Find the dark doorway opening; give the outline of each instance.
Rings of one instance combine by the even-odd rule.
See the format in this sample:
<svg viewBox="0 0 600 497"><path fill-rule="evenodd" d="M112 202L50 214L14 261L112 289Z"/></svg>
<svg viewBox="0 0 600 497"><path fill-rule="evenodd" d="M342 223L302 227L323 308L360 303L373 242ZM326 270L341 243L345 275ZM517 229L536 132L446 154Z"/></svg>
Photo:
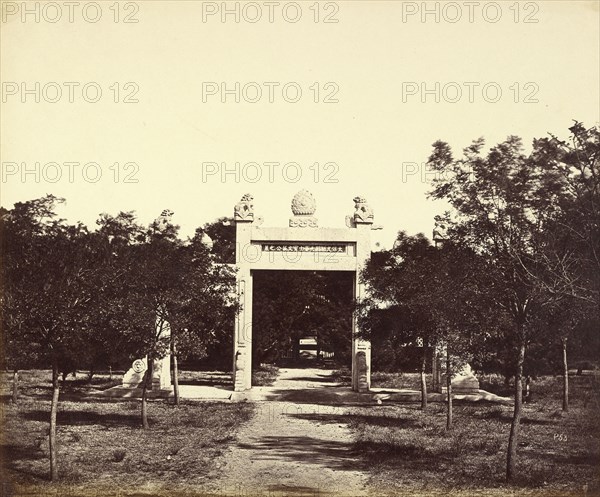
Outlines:
<svg viewBox="0 0 600 497"><path fill-rule="evenodd" d="M354 273L341 271L305 271L261 270L253 272L253 367L257 369L262 364L276 364L282 366L307 367L335 367L344 365L351 366L352 325L354 298Z"/></svg>

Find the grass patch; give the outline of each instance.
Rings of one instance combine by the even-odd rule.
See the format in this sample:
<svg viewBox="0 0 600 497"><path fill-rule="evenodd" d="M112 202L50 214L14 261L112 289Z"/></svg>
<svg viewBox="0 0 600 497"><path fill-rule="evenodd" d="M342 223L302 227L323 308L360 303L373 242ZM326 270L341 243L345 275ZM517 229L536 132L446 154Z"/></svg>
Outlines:
<svg viewBox="0 0 600 497"><path fill-rule="evenodd" d="M561 411L561 377L544 377L532 383L533 400L524 405L517 460L518 478L511 487L505 481L506 450L512 415L512 406L459 403L454 407L454 429L447 433L445 429L445 404L431 403L424 413L416 405L386 405L354 408L345 416L339 416L337 421L347 423L354 431L357 451L364 457L365 466L370 474L370 483L377 495L502 495L587 496L600 495L600 394L597 376L573 376L571 380L571 409L567 414ZM411 388L411 374L378 373L373 383L383 387Z"/></svg>
<svg viewBox="0 0 600 497"><path fill-rule="evenodd" d="M279 375L279 369L277 366L268 364L262 364L252 372L252 386L271 386Z"/></svg>
<svg viewBox="0 0 600 497"><path fill-rule="evenodd" d="M337 383L343 386L351 386L351 370L347 367L341 367L341 368L334 370L331 376L332 380Z"/></svg>
<svg viewBox="0 0 600 497"><path fill-rule="evenodd" d="M420 373L386 372L376 372L371 372L371 387L376 388L390 388L403 389L420 390ZM331 376L334 381L344 386L351 386L351 370L345 366L334 371ZM426 377L428 388L431 384L431 376L429 373Z"/></svg>
<svg viewBox="0 0 600 497"><path fill-rule="evenodd" d="M219 466L219 457L236 438L236 432L240 425L251 417L254 407L249 403L200 403L184 402L178 408L161 400L149 401L150 430L140 429L140 401L92 401L73 398L85 388L75 382L61 396L58 417L58 442L60 485L74 489L72 495L84 495L88 489L119 489L126 495L150 488L172 492L202 485ZM2 411L2 480L14 494L41 495L55 488L48 481L49 468L48 455L48 425L50 402L49 373L45 372L22 373L22 395L18 404L4 403Z"/></svg>
<svg viewBox="0 0 600 497"><path fill-rule="evenodd" d="M420 390L420 374L416 373L406 373L396 372L392 373L384 372L373 372L371 378L372 387L379 388L394 388L401 389ZM431 375L427 373L426 378L428 388L430 388L431 382Z"/></svg>

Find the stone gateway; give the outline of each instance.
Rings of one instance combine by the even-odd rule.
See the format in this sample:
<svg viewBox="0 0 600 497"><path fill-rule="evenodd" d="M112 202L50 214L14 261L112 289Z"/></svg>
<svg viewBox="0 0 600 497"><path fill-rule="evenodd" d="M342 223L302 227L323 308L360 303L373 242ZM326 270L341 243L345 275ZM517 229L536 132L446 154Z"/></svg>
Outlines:
<svg viewBox="0 0 600 497"><path fill-rule="evenodd" d="M235 320L233 361L234 391L250 390L252 386L252 316L253 278L255 271L268 270L345 271L353 273L354 296L358 301L364 297L364 285L359 282L359 274L371 254L370 231L379 228L373 226L373 210L363 197L354 197L355 212L346 218L346 228L318 228L318 220L314 217L316 202L310 191L302 190L295 195L291 204L293 216L287 228L270 228L262 226L262 219L254 214L254 198L249 194L244 195L234 208L234 218L236 229L237 296L242 307ZM357 337L357 320L355 316L352 321L352 329L347 331L352 334L352 390L357 391L366 391L370 388L371 356L370 342Z"/></svg>

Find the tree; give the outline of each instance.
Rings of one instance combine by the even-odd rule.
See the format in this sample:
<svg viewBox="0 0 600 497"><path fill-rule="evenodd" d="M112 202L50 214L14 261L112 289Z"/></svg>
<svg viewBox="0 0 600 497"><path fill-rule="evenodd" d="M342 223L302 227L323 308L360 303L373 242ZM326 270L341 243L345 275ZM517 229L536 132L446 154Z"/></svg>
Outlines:
<svg viewBox="0 0 600 497"><path fill-rule="evenodd" d="M561 341L563 385L563 410L568 412L568 371L567 346L569 339L579 329L578 324L600 317L600 131L598 127L586 128L581 122L577 122L569 129L571 135L568 141L561 140L554 135L534 141L532 161L541 172L542 187L540 196L545 207L551 205L544 220L547 226L536 239L537 256L541 259L543 271L533 273L540 285L559 301L544 317L551 318L548 325ZM553 199L552 204L545 199L548 195Z"/></svg>
<svg viewBox="0 0 600 497"><path fill-rule="evenodd" d="M512 479L515 474L516 455L522 405L522 381L526 347L534 329L532 317L538 309L555 301L556 297L540 286L539 279L545 268L542 259L538 256L537 243L543 233L548 213L553 211L560 196L553 195L551 184L544 181L545 176L535 161L523 154L521 139L511 135L506 141L492 148L487 155L483 154L484 141L479 139L465 149L462 159L454 159L450 148L445 142L437 141L427 164L438 173L433 182L432 198L447 200L454 209L452 218L449 214L445 220L449 228L450 238L462 245L469 247L485 261L487 271L491 279L494 299L499 309L509 315L512 323L511 336L516 346L515 355L514 410L507 453L507 478Z"/></svg>
<svg viewBox="0 0 600 497"><path fill-rule="evenodd" d="M168 349L169 321L188 324L186 330L199 336L197 323L203 315L204 330L210 329L206 323L218 326L225 295L231 295L232 276L222 267L218 270L194 241L186 251L176 236L177 231L166 212L145 230L136 221L133 213L121 213L114 217L103 214L98 221L99 230L90 233L82 224L69 225L56 217L55 209L63 200L50 195L40 199L15 204L13 210L0 210L2 237L2 273L3 289L0 300L3 334L3 362L14 369L13 398L17 397L18 368L35 364L52 367L52 398L50 414L50 471L52 480L58 479L56 420L60 390L59 375L84 365L91 366L124 358L147 356L148 366L143 384L142 405L142 425L147 429L147 391L152 379L153 359L164 357Z"/></svg>
<svg viewBox="0 0 600 497"><path fill-rule="evenodd" d="M94 271L86 281L88 286L94 288L96 293L93 307L88 310L88 327L94 332L88 344L90 352L82 356L88 363L96 361L116 361L122 358L147 357L147 367L142 384L141 421L143 427L148 429L147 404L147 390L151 387L154 359L160 359L167 354L169 345L165 295L176 283L175 275L171 272L176 255L176 227L169 222L169 213L166 211L146 229L138 224L133 212L122 212L115 216L103 213L97 222L98 229L94 236L98 253Z"/></svg>
<svg viewBox="0 0 600 497"><path fill-rule="evenodd" d="M171 269L171 274L177 275L177 282L169 292L165 303L166 317L171 325L171 351L173 362L175 404L179 404L178 357L185 359L193 355L197 357L205 356L210 345L221 340L223 334L231 330L238 307L238 303L235 292L235 276L233 268L229 265L215 262L216 256L209 254L211 247L205 243L204 230L198 229L192 239L177 249L177 257L171 261L175 265ZM186 345L181 352L178 346L181 342Z"/></svg>
<svg viewBox="0 0 600 497"><path fill-rule="evenodd" d="M94 293L86 281L92 271L95 255L91 236L82 225L67 225L64 221L55 219L55 207L64 200L49 195L40 199L15 204L12 210L3 212L2 220L3 242L2 250L3 262L3 290L1 302L5 337L5 342L12 345L5 351L13 355L8 359L15 364L21 364L33 355L50 364L52 369L52 397L49 422L50 472L53 482L58 478L56 423L60 388L59 373L64 365L77 363L78 351L86 349L89 309L94 299Z"/></svg>
<svg viewBox="0 0 600 497"><path fill-rule="evenodd" d="M525 368L529 374L548 373L554 374L559 371L563 378L562 389L562 411L569 412L569 344L576 345L581 339L582 325L588 321L591 316L589 315L590 307L584 301L570 297L556 302L552 305L544 307L537 317L538 333L531 345L536 348L536 359L533 364L526 364ZM593 343L589 343L588 347L593 347ZM548 348L548 344L555 345Z"/></svg>
<svg viewBox="0 0 600 497"><path fill-rule="evenodd" d="M400 231L392 251L378 252L366 266L360 278L367 284L369 296L359 310L361 330L372 338L383 324L391 330L394 337L393 342L400 344L423 340L422 355L420 363L421 383L421 409L427 408L427 387L425 379L428 345L433 348L445 346L447 377L451 378L453 370L465 363L476 334L480 333L485 299L485 277L481 270L481 265L474 253L447 242L438 249L422 234L411 237ZM451 420L451 403L449 402L448 419ZM474 302L478 305L477 310L473 309Z"/></svg>
<svg viewBox="0 0 600 497"><path fill-rule="evenodd" d="M229 217L222 217L210 223L206 223L201 230L209 236L213 243L211 251L217 262L234 264L236 252L236 228L233 218Z"/></svg>
<svg viewBox="0 0 600 497"><path fill-rule="evenodd" d="M171 222L172 211L164 210L158 218L152 222L146 231L143 243L133 246L134 263L133 268L136 284L132 293L149 315L153 316L153 325L144 327L142 335L136 335L138 357L146 357L147 365L142 384L141 419L144 430L149 428L147 404L147 393L152 384L154 361L164 358L170 349L170 342L172 314L175 310L177 298L181 295L178 286L181 279L181 269L177 263L181 242L177 237L178 227Z"/></svg>
<svg viewBox="0 0 600 497"><path fill-rule="evenodd" d="M396 341L407 343L421 341L422 353L420 363L421 387L421 409L427 408L427 387L425 379L428 347L436 344L436 325L428 305L424 306L419 294L428 293L429 288L427 279L433 267L435 249L422 234L412 237L407 236L405 232L400 232L392 250L383 252L368 262L361 274L361 279L367 286L368 296L359 307L359 328L362 334L370 336L375 329L373 325L378 321L371 321L371 315L382 307L386 308L386 313L395 315L398 320L392 331L399 336Z"/></svg>
<svg viewBox="0 0 600 497"><path fill-rule="evenodd" d="M446 429L451 430L453 423L452 400L452 378L474 357L474 351L483 347L489 334L494 332L495 324L498 320L494 313L489 293L489 282L481 258L470 249L458 246L447 240L438 242L442 244L437 250L437 264L431 278L431 287L429 299L437 326L437 338L445 347L445 368L447 395L447 416Z"/></svg>
<svg viewBox="0 0 600 497"><path fill-rule="evenodd" d="M570 297L592 307L597 316L600 310L600 127L585 128L581 122L576 122L569 130L571 135L568 141L561 140L554 135L535 140L531 160L534 167L539 171L540 187L534 200L545 213L545 228L535 240L544 271L532 274L547 291L553 295Z"/></svg>
<svg viewBox="0 0 600 497"><path fill-rule="evenodd" d="M128 349L133 356L146 357L148 366L143 380L141 410L142 427L148 428L147 410L147 392L152 382L154 361L164 358L171 350L174 367L174 384L175 404L179 404L178 371L178 357L192 355L201 356L206 353L207 346L220 338L223 329L228 328L224 323L233 319L238 305L233 292L235 280L232 269L227 265L215 263L205 239L204 230L199 229L191 240L184 242L178 238L178 227L171 222L172 212L166 210L146 229L139 227L130 213L122 213L114 219L106 215L101 223L106 234L116 240L121 250L119 261L128 280L119 282L120 287L108 298L129 303L121 309L130 309L120 321L120 333L130 345ZM178 346L182 341L186 345L182 352ZM127 326L128 320L140 326Z"/></svg>

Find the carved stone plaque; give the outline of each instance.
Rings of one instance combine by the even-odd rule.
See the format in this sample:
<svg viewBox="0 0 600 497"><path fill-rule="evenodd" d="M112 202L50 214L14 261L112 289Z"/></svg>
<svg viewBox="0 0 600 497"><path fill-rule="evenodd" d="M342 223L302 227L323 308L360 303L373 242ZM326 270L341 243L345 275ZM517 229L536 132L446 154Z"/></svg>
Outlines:
<svg viewBox="0 0 600 497"><path fill-rule="evenodd" d="M310 244L288 243L272 242L274 243L262 243L262 250L266 252L315 252L338 253L346 253L346 244Z"/></svg>

